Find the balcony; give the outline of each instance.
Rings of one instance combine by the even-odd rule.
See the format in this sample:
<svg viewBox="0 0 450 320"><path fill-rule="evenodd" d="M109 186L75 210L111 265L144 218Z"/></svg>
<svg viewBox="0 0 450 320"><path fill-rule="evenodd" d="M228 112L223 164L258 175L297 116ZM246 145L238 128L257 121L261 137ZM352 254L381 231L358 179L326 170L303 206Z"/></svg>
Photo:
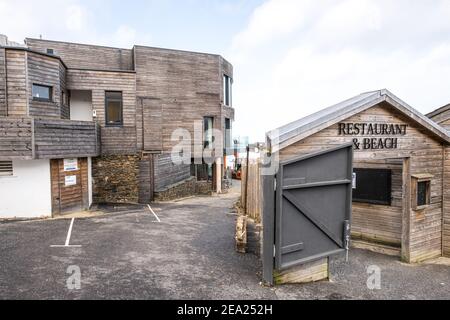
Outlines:
<svg viewBox="0 0 450 320"><path fill-rule="evenodd" d="M98 124L88 121L76 121L59 119L17 118L5 117L0 119L0 159L53 159L57 158L98 156L100 153L100 130Z"/></svg>

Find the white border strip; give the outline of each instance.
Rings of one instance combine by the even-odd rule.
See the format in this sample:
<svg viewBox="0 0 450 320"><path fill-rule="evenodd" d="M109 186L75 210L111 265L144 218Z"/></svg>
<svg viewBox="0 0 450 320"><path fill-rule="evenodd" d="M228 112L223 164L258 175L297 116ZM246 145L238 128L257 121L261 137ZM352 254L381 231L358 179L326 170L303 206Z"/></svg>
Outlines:
<svg viewBox="0 0 450 320"><path fill-rule="evenodd" d="M155 217L159 223L161 222L159 218L152 209L148 203L147 205L150 211Z"/></svg>

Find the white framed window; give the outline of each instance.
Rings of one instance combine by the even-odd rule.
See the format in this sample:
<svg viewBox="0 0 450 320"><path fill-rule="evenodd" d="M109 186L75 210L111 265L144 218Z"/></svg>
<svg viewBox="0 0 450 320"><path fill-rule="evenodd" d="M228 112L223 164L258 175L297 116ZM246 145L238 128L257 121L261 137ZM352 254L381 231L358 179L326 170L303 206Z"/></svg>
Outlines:
<svg viewBox="0 0 450 320"><path fill-rule="evenodd" d="M0 161L0 177L3 176L12 176L13 174L13 166L12 161Z"/></svg>
<svg viewBox="0 0 450 320"><path fill-rule="evenodd" d="M232 78L227 75L224 74L223 79L223 87L224 105L227 106L232 106L232 85L233 81Z"/></svg>

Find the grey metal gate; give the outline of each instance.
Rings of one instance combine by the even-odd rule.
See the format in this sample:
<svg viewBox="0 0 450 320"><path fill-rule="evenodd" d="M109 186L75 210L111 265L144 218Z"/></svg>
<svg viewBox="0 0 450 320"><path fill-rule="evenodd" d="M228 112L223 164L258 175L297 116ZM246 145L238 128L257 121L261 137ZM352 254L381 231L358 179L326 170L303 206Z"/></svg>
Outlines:
<svg viewBox="0 0 450 320"><path fill-rule="evenodd" d="M264 203L263 222L264 226L263 253L264 277L265 281L272 283L273 279L273 268L280 270L343 252L348 244L351 214L352 180L352 167L353 153L351 143L338 147L311 154L289 161L281 162L276 177L263 176Z"/></svg>

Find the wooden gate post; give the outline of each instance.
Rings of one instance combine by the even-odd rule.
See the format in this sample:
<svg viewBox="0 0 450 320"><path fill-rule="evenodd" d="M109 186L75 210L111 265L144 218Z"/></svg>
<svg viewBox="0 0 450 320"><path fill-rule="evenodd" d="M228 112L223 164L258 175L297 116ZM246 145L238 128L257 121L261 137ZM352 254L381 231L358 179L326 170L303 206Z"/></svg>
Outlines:
<svg viewBox="0 0 450 320"><path fill-rule="evenodd" d="M262 215L263 229L263 248L262 252L263 272L263 280L268 284L273 285L274 255L274 237L275 205L275 192L274 187L275 179L274 175L262 175L262 187L263 193L262 197L263 203L263 211Z"/></svg>

